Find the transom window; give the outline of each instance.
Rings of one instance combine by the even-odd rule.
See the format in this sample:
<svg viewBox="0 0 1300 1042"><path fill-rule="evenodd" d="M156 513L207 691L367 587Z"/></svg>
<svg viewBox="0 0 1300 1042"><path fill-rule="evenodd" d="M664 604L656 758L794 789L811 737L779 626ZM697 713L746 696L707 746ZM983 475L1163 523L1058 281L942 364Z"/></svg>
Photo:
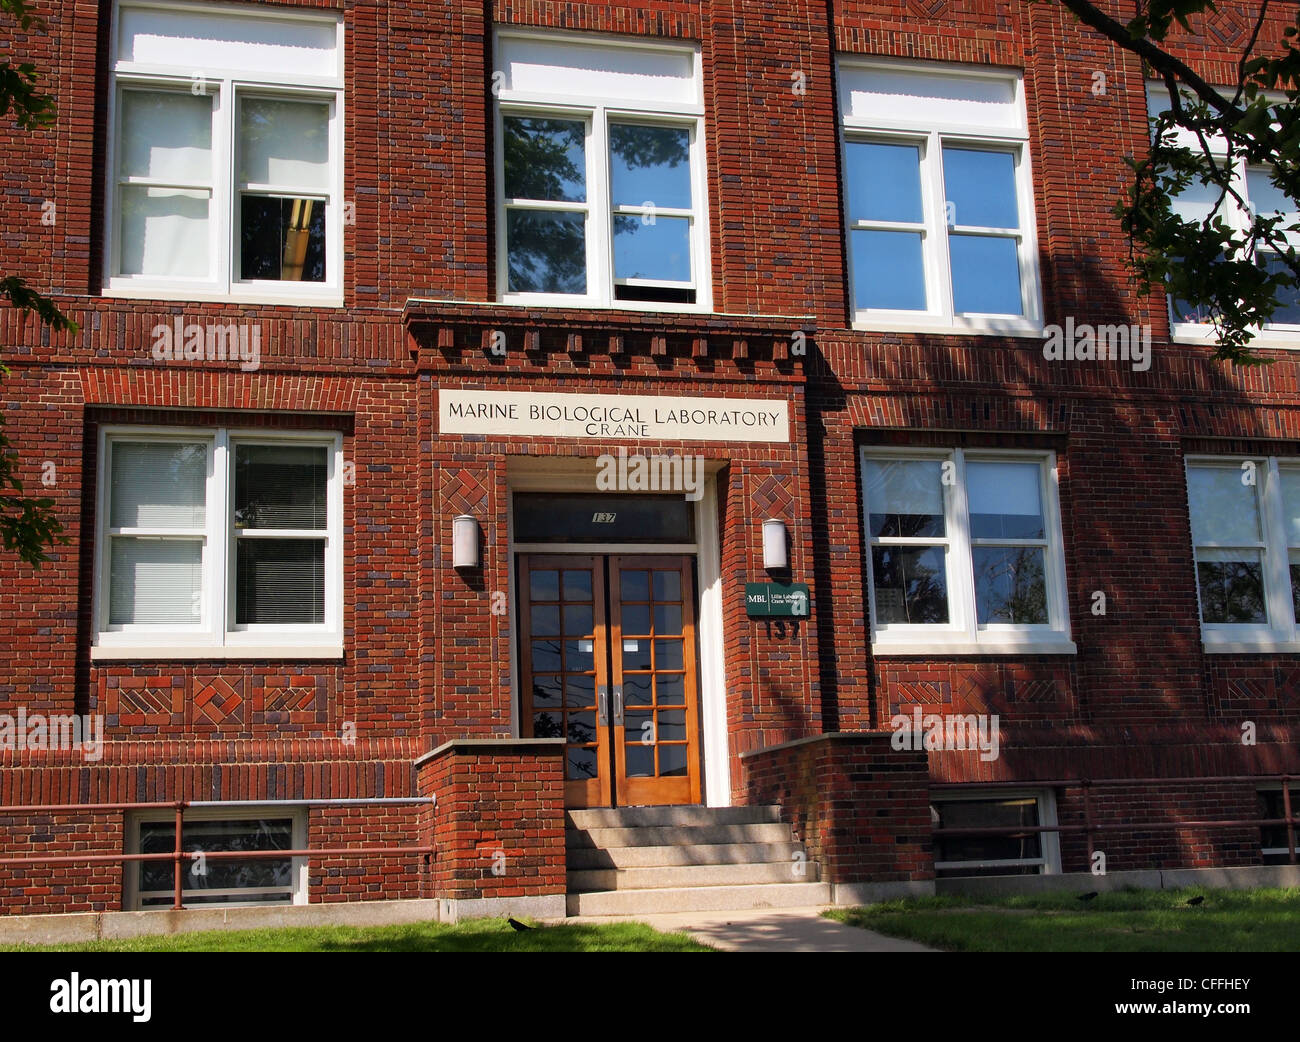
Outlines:
<svg viewBox="0 0 1300 1042"><path fill-rule="evenodd" d="M1075 647L1069 642L1054 457L1050 454L963 451L864 449L862 459L873 641L875 654L903 654L960 648L979 653L1032 649L1071 652Z"/></svg>
<svg viewBox="0 0 1300 1042"><path fill-rule="evenodd" d="M342 215L342 27L337 16L216 12L185 6L163 8L120 2L117 9L110 132L106 289L114 294L184 299L243 299L272 302L341 303Z"/></svg>
<svg viewBox="0 0 1300 1042"><path fill-rule="evenodd" d="M1203 642L1207 651L1269 650L1279 645L1300 647L1297 620L1300 616L1300 460L1235 457L1227 458L1189 458L1187 465L1188 494Z"/></svg>
<svg viewBox="0 0 1300 1042"><path fill-rule="evenodd" d="M290 655L314 650L337 655L341 628L341 438L337 435L288 435L220 430L162 431L121 428L103 432L96 601L98 658L151 650L170 657L233 653L268 654L268 647L282 645Z"/></svg>
<svg viewBox="0 0 1300 1042"><path fill-rule="evenodd" d="M1025 116L1019 75L958 70L937 72L844 60L840 68L841 115L844 135L845 198L852 297L856 324L876 328L925 328L1034 334L1042 330Z"/></svg>
<svg viewBox="0 0 1300 1042"><path fill-rule="evenodd" d="M710 307L698 52L694 48L583 44L566 38L502 33L497 45L499 169L498 278L503 301L599 306L702 309Z"/></svg>

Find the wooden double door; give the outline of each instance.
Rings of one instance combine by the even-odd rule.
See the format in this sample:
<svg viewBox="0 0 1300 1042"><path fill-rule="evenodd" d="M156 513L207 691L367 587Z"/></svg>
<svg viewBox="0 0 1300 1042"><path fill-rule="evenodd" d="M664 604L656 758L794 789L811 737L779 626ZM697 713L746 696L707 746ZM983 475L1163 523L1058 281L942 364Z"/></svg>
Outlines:
<svg viewBox="0 0 1300 1042"><path fill-rule="evenodd" d="M700 802L699 708L694 605L694 560L683 555L545 555L521 555L519 561L521 678L523 734L565 739L566 805L576 807L688 804Z"/></svg>

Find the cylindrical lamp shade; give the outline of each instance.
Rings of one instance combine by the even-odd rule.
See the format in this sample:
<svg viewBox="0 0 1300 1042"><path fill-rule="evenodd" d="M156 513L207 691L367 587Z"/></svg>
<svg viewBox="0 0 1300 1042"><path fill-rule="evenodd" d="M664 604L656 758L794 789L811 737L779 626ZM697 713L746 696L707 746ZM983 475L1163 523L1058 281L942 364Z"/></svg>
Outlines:
<svg viewBox="0 0 1300 1042"><path fill-rule="evenodd" d="M780 519L769 519L763 522L763 558L764 568L769 571L784 570L789 566L786 525Z"/></svg>
<svg viewBox="0 0 1300 1042"><path fill-rule="evenodd" d="M472 569L480 566L479 542L479 530L477 520L471 515L461 515L453 518L453 542L452 553L454 569Z"/></svg>

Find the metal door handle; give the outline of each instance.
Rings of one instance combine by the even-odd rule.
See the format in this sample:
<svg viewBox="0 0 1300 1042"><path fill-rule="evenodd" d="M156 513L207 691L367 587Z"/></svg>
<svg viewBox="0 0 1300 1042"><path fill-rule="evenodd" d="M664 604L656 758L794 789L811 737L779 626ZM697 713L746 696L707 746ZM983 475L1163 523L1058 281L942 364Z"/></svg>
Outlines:
<svg viewBox="0 0 1300 1042"><path fill-rule="evenodd" d="M614 699L614 724L620 727L623 723L623 690L622 685L614 685L613 689Z"/></svg>
<svg viewBox="0 0 1300 1042"><path fill-rule="evenodd" d="M608 694L606 685L602 684L597 686L598 712L598 723L602 726L606 725L608 721Z"/></svg>

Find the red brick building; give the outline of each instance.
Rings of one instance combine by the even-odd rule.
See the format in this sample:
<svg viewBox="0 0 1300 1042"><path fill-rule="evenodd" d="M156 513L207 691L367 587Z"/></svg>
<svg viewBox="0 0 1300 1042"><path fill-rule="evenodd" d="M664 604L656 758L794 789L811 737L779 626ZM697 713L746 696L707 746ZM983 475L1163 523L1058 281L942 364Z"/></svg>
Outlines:
<svg viewBox="0 0 1300 1042"><path fill-rule="evenodd" d="M388 847L388 853L238 862L187 875L185 903L442 898L448 912L515 910L618 910L621 889L681 887L678 902L807 903L932 888L937 876L1087 873L1101 852L1108 872L1259 866L1287 858L1286 830L1248 822L1283 815L1280 775L1300 771L1300 596L1290 589L1300 556L1300 326L1281 321L1259 340L1274 365L1245 372L1211 362L1202 324L1126 281L1127 243L1110 211L1145 140L1149 93L1141 68L1053 5L960 0L882 2L408 3L80 1L43 6L48 30L9 37L46 75L60 112L49 131L4 133L4 267L51 291L81 330L67 337L0 310L5 424L28 488L52 497L69 539L39 571L4 556L0 624L0 806L114 804L110 809L2 811L4 857L168 852L176 839L170 802L186 800L186 850ZM171 862L0 864L0 908L10 913L170 906ZM1231 81L1253 5L1231 4L1178 50L1209 81ZM935 715L986 728L984 748L899 748L899 724ZM31 722L75 715L101 742L48 749ZM1009 837L932 835L935 828L1065 827ZM1260 46L1277 46L1288 13L1278 10Z"/></svg>

